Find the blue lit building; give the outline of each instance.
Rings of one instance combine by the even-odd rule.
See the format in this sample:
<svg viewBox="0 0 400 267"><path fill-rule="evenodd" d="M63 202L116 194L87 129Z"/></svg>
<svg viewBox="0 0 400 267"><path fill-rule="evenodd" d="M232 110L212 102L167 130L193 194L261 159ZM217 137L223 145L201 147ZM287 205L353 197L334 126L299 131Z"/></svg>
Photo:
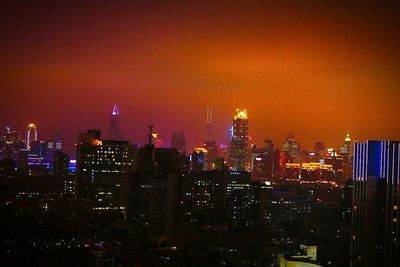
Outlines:
<svg viewBox="0 0 400 267"><path fill-rule="evenodd" d="M400 266L399 226L400 188L400 159L399 155L400 145L400 141L368 141L363 143L355 143L354 148L353 175L353 195L352 218L351 255L351 266Z"/></svg>

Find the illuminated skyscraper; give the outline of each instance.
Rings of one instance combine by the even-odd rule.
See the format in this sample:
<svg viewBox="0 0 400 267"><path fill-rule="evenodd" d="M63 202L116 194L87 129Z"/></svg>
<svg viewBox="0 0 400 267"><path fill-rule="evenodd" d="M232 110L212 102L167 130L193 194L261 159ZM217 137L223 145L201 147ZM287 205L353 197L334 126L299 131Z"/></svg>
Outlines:
<svg viewBox="0 0 400 267"><path fill-rule="evenodd" d="M37 141L38 137L38 135L37 130L35 124L31 123L30 123L27 128L26 135L26 149L30 149L31 148L31 144L33 141Z"/></svg>
<svg viewBox="0 0 400 267"><path fill-rule="evenodd" d="M286 139L283 144L282 149L282 151L286 153L287 154L287 158L290 164L291 163L298 163L299 161L299 157L300 147L293 135L292 133L289 133L288 137Z"/></svg>
<svg viewBox="0 0 400 267"><path fill-rule="evenodd" d="M340 154L342 155L343 159L343 163L344 179L346 180L351 179L352 173L353 150L352 144L353 144L349 134L349 132L347 132L344 142L344 144L340 149Z"/></svg>
<svg viewBox="0 0 400 267"><path fill-rule="evenodd" d="M233 119L233 134L232 139L230 145L230 166L232 170L243 171L248 169L247 165L248 161L248 146L249 142L248 129L248 118L246 109L236 109L236 113Z"/></svg>
<svg viewBox="0 0 400 267"><path fill-rule="evenodd" d="M351 266L361 266L365 267L380 266L384 267L395 266L400 266L400 259L399 255L400 247L399 237L400 179L400 141L368 141L363 143L355 143L354 148L353 181L352 231L351 244Z"/></svg>
<svg viewBox="0 0 400 267"><path fill-rule="evenodd" d="M122 136L119 129L119 113L118 109L116 105L114 105L113 110L110 117L109 128L109 139L112 140L121 140L122 138Z"/></svg>

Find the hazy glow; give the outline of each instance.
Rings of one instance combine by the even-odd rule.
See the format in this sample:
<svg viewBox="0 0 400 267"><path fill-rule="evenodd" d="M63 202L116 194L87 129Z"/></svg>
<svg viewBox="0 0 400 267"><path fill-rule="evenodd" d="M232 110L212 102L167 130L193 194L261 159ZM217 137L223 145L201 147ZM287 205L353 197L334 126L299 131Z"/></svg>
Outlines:
<svg viewBox="0 0 400 267"><path fill-rule="evenodd" d="M0 127L10 126L16 130L23 130L27 122L34 121L40 125L39 134L41 139L51 138L56 130L62 131L67 146L72 148L78 137L78 132L91 128L100 128L107 135L110 110L116 102L121 113L120 126L124 137L137 143L146 144L147 124L153 123L165 140L169 140L174 131L184 130L188 148L201 144L207 139L206 106L213 106L213 134L217 143L228 143L228 129L232 124L232 113L236 107L245 107L249 114L249 133L260 146L265 138L271 138L278 147L291 130L303 148L312 148L315 141L323 141L327 146L340 147L347 129L351 132L353 139L400 139L400 125L397 121L400 113L400 48L400 21L396 4L358 4L344 3L329 4L325 1L307 1L307 5L298 2L244 3L214 1L210 3L150 3L122 2L114 4L68 2L64 4L54 2L41 4L30 2L7 1L2 7L0 22L2 41L0 45L0 85L3 101L0 107Z"/></svg>

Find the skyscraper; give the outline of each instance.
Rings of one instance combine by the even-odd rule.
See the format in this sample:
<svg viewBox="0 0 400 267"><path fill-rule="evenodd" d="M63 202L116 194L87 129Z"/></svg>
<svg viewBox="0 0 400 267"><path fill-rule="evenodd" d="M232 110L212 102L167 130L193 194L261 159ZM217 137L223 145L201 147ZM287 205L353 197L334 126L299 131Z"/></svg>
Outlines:
<svg viewBox="0 0 400 267"><path fill-rule="evenodd" d="M38 137L38 135L37 130L35 124L31 123L30 123L27 128L26 135L26 149L30 149L31 148L31 144L33 141L37 141Z"/></svg>
<svg viewBox="0 0 400 267"><path fill-rule="evenodd" d="M233 134L232 139L230 145L230 166L232 170L243 171L248 169L247 162L248 164L248 146L249 142L248 129L248 118L246 109L236 109L236 113L233 118Z"/></svg>
<svg viewBox="0 0 400 267"><path fill-rule="evenodd" d="M213 167L218 155L218 148L215 141L214 137L213 128L213 108L209 106L208 108L207 106L207 115L206 119L207 127L207 141L205 141L204 146L204 147L207 151L207 170L211 170L215 167Z"/></svg>
<svg viewBox="0 0 400 267"><path fill-rule="evenodd" d="M286 153L288 157L287 157L289 162L292 163L298 163L299 161L299 157L300 147L296 140L291 132L290 132L288 136L284 142L283 141L282 151Z"/></svg>
<svg viewBox="0 0 400 267"><path fill-rule="evenodd" d="M382 266L386 267L393 266L400 266L399 226L400 188L400 141L368 141L363 143L355 143L354 148L353 179L352 235L351 240L351 266Z"/></svg>
<svg viewBox="0 0 400 267"><path fill-rule="evenodd" d="M186 150L186 141L183 130L179 131L181 132L174 132L171 139L171 148L177 149L177 150L181 152L185 152Z"/></svg>
<svg viewBox="0 0 400 267"><path fill-rule="evenodd" d="M122 138L122 136L119 129L119 113L118 109L116 105L114 105L112 112L110 116L109 129L109 139L112 140L121 140Z"/></svg>
<svg viewBox="0 0 400 267"><path fill-rule="evenodd" d="M173 230L178 224L176 215L179 214L177 206L181 205L181 201L180 197L182 194L178 185L183 177L181 173L183 169L183 157L176 149L168 148L156 148L153 143L154 138L153 133L153 126L149 125L148 143L138 151L136 170L130 174L130 197L129 220L133 222L143 233L147 232L152 240L160 240L160 236L169 237L173 234Z"/></svg>
<svg viewBox="0 0 400 267"><path fill-rule="evenodd" d="M352 141L350 137L349 132L347 132L344 142L344 144L340 149L340 154L342 155L343 159L343 163L344 179L351 179L352 171L353 151L352 145Z"/></svg>

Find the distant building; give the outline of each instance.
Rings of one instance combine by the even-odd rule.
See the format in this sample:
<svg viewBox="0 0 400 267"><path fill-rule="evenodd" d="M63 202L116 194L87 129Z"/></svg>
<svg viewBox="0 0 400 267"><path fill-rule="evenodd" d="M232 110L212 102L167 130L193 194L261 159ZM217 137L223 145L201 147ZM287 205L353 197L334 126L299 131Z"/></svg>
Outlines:
<svg viewBox="0 0 400 267"><path fill-rule="evenodd" d="M287 159L289 163L298 163L299 161L300 150L300 146L296 141L296 140L291 132L288 136L283 143L282 148L282 152L286 153L287 155Z"/></svg>
<svg viewBox="0 0 400 267"><path fill-rule="evenodd" d="M246 109L236 109L236 112L233 118L233 124L232 139L230 145L230 152L229 165L232 170L239 171L244 171L249 169L248 162L249 135L248 132L248 117Z"/></svg>
<svg viewBox="0 0 400 267"><path fill-rule="evenodd" d="M266 147L258 149L253 149L252 154L252 167L253 179L261 182L270 181L268 182L275 181L278 177L276 174L276 169L279 169L277 158L272 141L269 138L264 141Z"/></svg>
<svg viewBox="0 0 400 267"><path fill-rule="evenodd" d="M171 148L177 149L179 151L183 153L185 153L186 149L186 141L183 130L179 131L181 132L174 132L171 139Z"/></svg>
<svg viewBox="0 0 400 267"><path fill-rule="evenodd" d="M28 149L28 151L31 147L31 143L38 140L38 133L35 124L31 123L30 123L27 128L26 133L26 141L25 139L26 145L26 149Z"/></svg>
<svg viewBox="0 0 400 267"><path fill-rule="evenodd" d="M109 137L107 137L111 140L122 140L122 136L119 127L120 122L119 121L119 117L120 115L118 109L116 105L114 105L112 112L110 116L109 127Z"/></svg>
<svg viewBox="0 0 400 267"><path fill-rule="evenodd" d="M399 196L400 184L400 141L368 141L361 143L355 143L354 148L353 183L352 231L351 244L351 259L350 266L361 266L365 267L380 266L384 267L395 266L400 266L399 217L400 200Z"/></svg>
<svg viewBox="0 0 400 267"><path fill-rule="evenodd" d="M0 141L0 159L13 159L17 164L17 168L19 163L20 155L20 150L26 148L26 144L20 139L20 132L18 131L12 131L10 127L6 127L5 132L4 132Z"/></svg>
<svg viewBox="0 0 400 267"><path fill-rule="evenodd" d="M215 142L216 141L207 141L204 143L204 147L207 151L207 170L211 170L215 169L215 165L218 155L218 148Z"/></svg>
<svg viewBox="0 0 400 267"><path fill-rule="evenodd" d="M201 171L205 171L207 170L208 162L208 153L207 149L200 147L199 148L195 148L191 155L190 161L191 163L190 170L193 171L197 172Z"/></svg>
<svg viewBox="0 0 400 267"><path fill-rule="evenodd" d="M324 144L321 142L316 142L314 146L315 159L313 160L318 161L325 155L325 151Z"/></svg>
<svg viewBox="0 0 400 267"><path fill-rule="evenodd" d="M53 165L54 165L53 171L53 175L57 177L67 177L69 174L69 162L70 160L69 155L60 151L56 151L54 155L54 161Z"/></svg>
<svg viewBox="0 0 400 267"><path fill-rule="evenodd" d="M353 143L350 137L350 135L348 131L347 133L344 141L344 145L340 148L340 153L343 158L343 178L346 180L351 179L352 175L353 152Z"/></svg>

